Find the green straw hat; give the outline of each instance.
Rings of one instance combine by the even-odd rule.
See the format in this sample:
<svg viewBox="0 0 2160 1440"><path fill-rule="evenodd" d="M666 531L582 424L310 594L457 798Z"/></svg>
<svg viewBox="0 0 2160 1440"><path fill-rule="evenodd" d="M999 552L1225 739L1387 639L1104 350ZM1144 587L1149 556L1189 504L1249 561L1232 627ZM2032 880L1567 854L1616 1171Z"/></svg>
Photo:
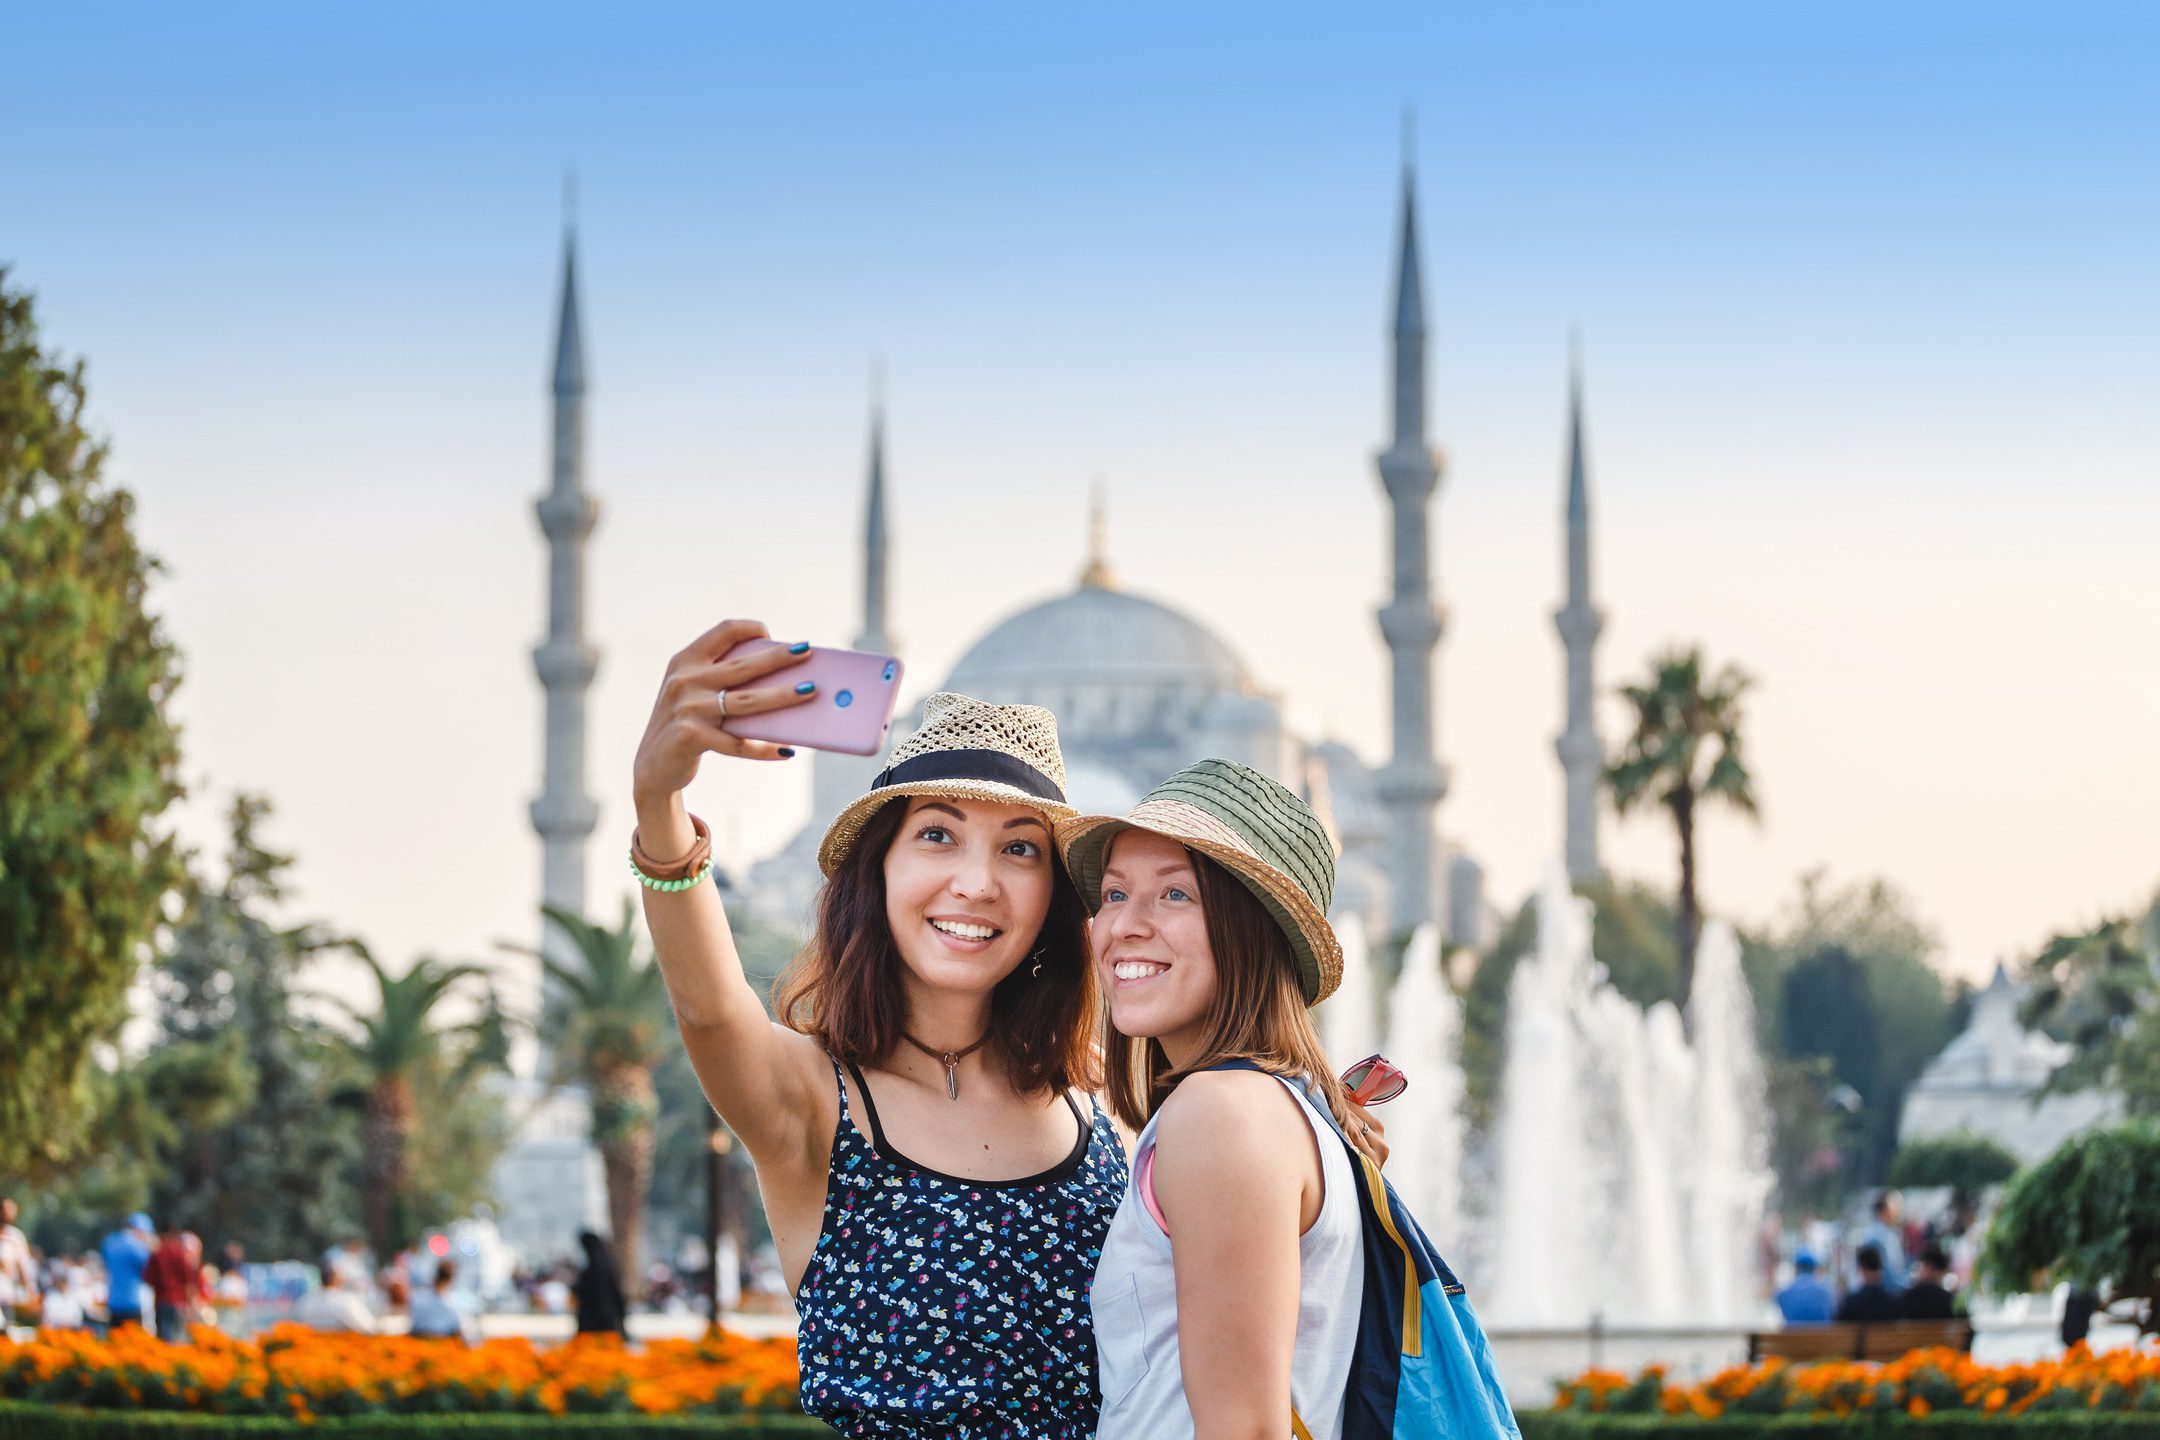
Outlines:
<svg viewBox="0 0 2160 1440"><path fill-rule="evenodd" d="M1057 836L1069 870L1091 914L1100 908L1102 875L1110 843L1124 830L1136 828L1165 836L1222 864L1257 898L1291 941L1307 1006L1319 1003L1338 987L1342 974L1342 948L1326 917L1336 878L1334 845L1313 809L1290 790L1251 767L1221 759L1206 759L1185 768L1154 789L1127 816L1079 816L1057 822Z"/></svg>

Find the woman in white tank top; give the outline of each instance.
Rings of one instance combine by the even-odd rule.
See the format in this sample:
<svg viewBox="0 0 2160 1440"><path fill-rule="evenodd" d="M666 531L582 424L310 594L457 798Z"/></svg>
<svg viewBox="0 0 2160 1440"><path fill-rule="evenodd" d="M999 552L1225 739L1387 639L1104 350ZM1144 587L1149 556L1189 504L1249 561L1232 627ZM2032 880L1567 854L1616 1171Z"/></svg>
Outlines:
<svg viewBox="0 0 2160 1440"><path fill-rule="evenodd" d="M1127 1126L1140 1129L1129 1185L1107 1235L1091 1294L1103 1394L1098 1440L1340 1436L1362 1296L1363 1256L1357 1193L1344 1143L1314 1106L1328 1105L1347 1132L1361 1124L1336 1084L1307 1010L1340 982L1341 950L1324 917L1334 882L1333 848L1313 811L1287 789L1245 766L1214 759L1181 770L1124 818L1081 817L1058 826L1070 871L1092 910L1092 956L1106 997L1105 1052L1109 1105ZM1241 1060L1259 1068L1214 1069Z"/></svg>

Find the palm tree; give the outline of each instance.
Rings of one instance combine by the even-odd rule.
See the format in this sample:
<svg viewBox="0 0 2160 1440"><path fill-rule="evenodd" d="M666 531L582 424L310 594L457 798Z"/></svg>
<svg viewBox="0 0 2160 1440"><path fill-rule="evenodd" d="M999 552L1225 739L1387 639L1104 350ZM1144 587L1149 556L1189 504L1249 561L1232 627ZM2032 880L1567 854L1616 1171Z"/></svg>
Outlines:
<svg viewBox="0 0 2160 1440"><path fill-rule="evenodd" d="M473 1040L454 1061L460 1084L480 1068L499 1061L501 1020L492 1010L473 1025L446 1030L432 1022L436 1006L469 977L485 973L483 967L421 957L401 975L393 977L358 939L340 943L361 960L376 981L380 1001L372 1012L330 996L356 1020L361 1034L342 1043L365 1076L363 1138L367 1190L365 1204L370 1240L378 1254L387 1254L411 1237L404 1203L408 1186L408 1154L417 1119L416 1085L425 1068L452 1061L444 1042L451 1033L469 1033Z"/></svg>
<svg viewBox="0 0 2160 1440"><path fill-rule="evenodd" d="M1751 778L1741 758L1741 698L1753 681L1731 665L1706 682L1701 650L1691 647L1656 658L1648 684L1621 687L1634 712L1633 728L1619 756L1605 772L1617 812L1624 813L1653 799L1670 811L1678 832L1680 856L1678 907L1679 1000L1684 1014L1691 991L1700 919L1696 888L1695 823L1699 804L1718 799L1751 816L1758 814Z"/></svg>
<svg viewBox="0 0 2160 1440"><path fill-rule="evenodd" d="M653 1075L671 1049L673 1029L664 976L650 955L639 953L633 909L626 899L619 925L605 929L572 912L545 906L542 913L571 940L578 959L570 965L535 951L559 998L545 1008L543 1023L559 1080L583 1084L590 1096L593 1144L601 1151L615 1254L625 1289L634 1299L642 1289L642 1228L653 1167L659 1106Z"/></svg>

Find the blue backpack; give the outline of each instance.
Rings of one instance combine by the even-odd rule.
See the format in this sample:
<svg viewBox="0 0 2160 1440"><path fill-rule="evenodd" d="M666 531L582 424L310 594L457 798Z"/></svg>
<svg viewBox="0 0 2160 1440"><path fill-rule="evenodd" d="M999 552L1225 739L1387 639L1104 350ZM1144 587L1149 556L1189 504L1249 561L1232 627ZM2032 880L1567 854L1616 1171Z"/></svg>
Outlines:
<svg viewBox="0 0 2160 1440"><path fill-rule="evenodd" d="M1356 1179L1363 1236L1364 1270L1363 1300L1343 1422L1343 1440L1522 1440L1500 1381L1491 1349L1462 1286L1374 1163L1347 1140L1325 1102L1314 1097L1314 1107L1348 1148ZM1209 1068L1264 1070L1252 1061L1233 1060ZM1293 1411L1292 1430L1296 1440L1313 1440Z"/></svg>

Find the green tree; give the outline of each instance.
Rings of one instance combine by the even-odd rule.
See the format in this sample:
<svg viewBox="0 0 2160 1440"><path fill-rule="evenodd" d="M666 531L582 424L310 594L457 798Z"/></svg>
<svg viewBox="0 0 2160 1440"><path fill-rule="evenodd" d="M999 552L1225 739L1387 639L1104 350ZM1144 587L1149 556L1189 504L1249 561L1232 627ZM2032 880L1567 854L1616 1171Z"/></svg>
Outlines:
<svg viewBox="0 0 2160 1440"><path fill-rule="evenodd" d="M1902 957L1858 954L1846 944L1830 943L1808 953L1785 971L1780 992L1781 1055L1787 1059L1827 1058L1835 1084L1845 1086L1859 1097L1860 1109L1843 1132L1844 1175L1847 1186L1877 1184L1886 1179L1907 1089L1954 1032L1955 1010L1943 979L1921 962Z"/></svg>
<svg viewBox="0 0 2160 1440"><path fill-rule="evenodd" d="M2160 1115L2160 903L2142 917L2109 919L2085 932L2055 936L2025 967L2032 987L2024 1008L2024 1020L2072 1043L2073 1054L2048 1082L2054 1092L2107 1086L2121 1093L2131 1114Z"/></svg>
<svg viewBox="0 0 2160 1440"><path fill-rule="evenodd" d="M642 1250L645 1208L654 1166L656 1132L660 1109L653 1073L677 1045L663 974L651 956L640 951L632 903L626 899L618 926L604 929L567 910L543 906L543 914L571 940L577 959L567 964L542 954L538 957L562 1002L547 1007L544 1023L558 1081L582 1084L591 1098L592 1138L602 1157L614 1249L626 1291L634 1297L643 1290Z"/></svg>
<svg viewBox="0 0 2160 1440"><path fill-rule="evenodd" d="M1905 1091L1963 1023L1962 1003L1932 964L1939 943L1896 889L1880 879L1835 886L1817 871L1802 878L1797 899L1772 934L1743 937L1743 965L1758 1004L1776 1137L1773 1148L1783 1204L1794 1214L1819 1214L1834 1207L1843 1188L1883 1181L1892 1154Z"/></svg>
<svg viewBox="0 0 2160 1440"><path fill-rule="evenodd" d="M49 1254L93 1248L118 1217L151 1204L151 1186L161 1171L160 1152L177 1138L177 1130L149 1095L138 1070L109 1070L94 1064L87 1068L83 1084L90 1123L100 1142L48 1176L28 1194L22 1221L32 1243Z"/></svg>
<svg viewBox="0 0 2160 1440"><path fill-rule="evenodd" d="M359 1153L358 1128L349 1113L330 1104L336 1085L334 1039L294 1004L297 981L330 941L321 925L280 926L270 917L285 900L284 877L292 858L267 848L261 833L271 814L267 800L242 793L230 804L224 877L216 881L191 873L183 909L151 975L162 1049L181 1050L235 1036L253 1082L246 1103L222 1123L197 1123L158 1168L152 1203L213 1243L239 1238L257 1258L306 1258L359 1229L359 1189L352 1177ZM169 1108L171 1097L156 1088L143 1097L154 1108Z"/></svg>
<svg viewBox="0 0 2160 1440"><path fill-rule="evenodd" d="M1641 882L1609 879L1578 887L1578 893L1594 905L1592 948L1615 990L1645 1009L1661 1002L1684 1006L1676 914L1672 900Z"/></svg>
<svg viewBox="0 0 2160 1440"><path fill-rule="evenodd" d="M1647 683L1621 687L1633 711L1632 729L1606 776L1617 811L1624 814L1649 801L1663 806L1671 816L1678 834L1680 876L1677 896L1678 996L1684 1010L1691 989L1700 924L1695 835L1699 807L1719 801L1753 817L1758 812L1752 781L1741 755L1741 700L1752 681L1743 672L1730 666L1709 678L1700 650L1691 648L1657 658Z"/></svg>
<svg viewBox="0 0 2160 1440"><path fill-rule="evenodd" d="M0 735L0 1013L0 1172L49 1171L86 1140L86 1059L94 1042L113 1037L123 1019L126 991L148 954L167 897L183 875L179 850L159 819L178 795L178 732L165 713L180 673L179 657L148 608L147 591L159 565L136 546L131 494L101 478L108 448L85 427L85 369L42 349L29 294L9 288L0 269Z"/></svg>
<svg viewBox="0 0 2160 1440"><path fill-rule="evenodd" d="M484 997L480 1019L467 1030L460 1048L420 1067L413 1076L413 1096L421 1122L407 1140L403 1207L412 1235L473 1212L477 1204L490 1199L493 1167L511 1142L512 1126L501 1087L476 1081L478 1075L508 1070L507 1027L493 992Z"/></svg>
<svg viewBox="0 0 2160 1440"><path fill-rule="evenodd" d="M1952 1207L1962 1216L1971 1216L1983 1191L2012 1179L2020 1167L2017 1157L1994 1139L1969 1132L1958 1133L1909 1142L1898 1148L1889 1170L1890 1183L1903 1187L1949 1187L1953 1193Z"/></svg>
<svg viewBox="0 0 2160 1440"><path fill-rule="evenodd" d="M2142 1334L2160 1333L2160 1122L2148 1118L2076 1134L2048 1157L2014 1179L1990 1228L1982 1269L1988 1285L2002 1293L2020 1293L2060 1279L2111 1293L2108 1312L2137 1325Z"/></svg>
<svg viewBox="0 0 2160 1440"><path fill-rule="evenodd" d="M1818 1056L1789 1059L1773 1052L1765 1056L1766 1100L1772 1123L1770 1160L1777 1179L1777 1202L1781 1214L1795 1220L1834 1213L1839 1207L1847 1161L1849 1116L1834 1098L1842 1090L1828 1059Z"/></svg>
<svg viewBox="0 0 2160 1440"><path fill-rule="evenodd" d="M437 1022L436 1008L467 979L483 974L481 967L420 957L401 975L392 976L361 941L346 939L340 944L364 964L378 991L372 1010L337 1001L355 1020L359 1034L344 1041L344 1050L363 1080L353 1095L363 1109L364 1193L369 1239L380 1256L410 1244L427 1220L418 1213L412 1186L412 1157L425 1093L458 1093L502 1060L500 1014L488 1014L466 1027L445 1027ZM441 1124L441 1116L428 1111L430 1129Z"/></svg>

